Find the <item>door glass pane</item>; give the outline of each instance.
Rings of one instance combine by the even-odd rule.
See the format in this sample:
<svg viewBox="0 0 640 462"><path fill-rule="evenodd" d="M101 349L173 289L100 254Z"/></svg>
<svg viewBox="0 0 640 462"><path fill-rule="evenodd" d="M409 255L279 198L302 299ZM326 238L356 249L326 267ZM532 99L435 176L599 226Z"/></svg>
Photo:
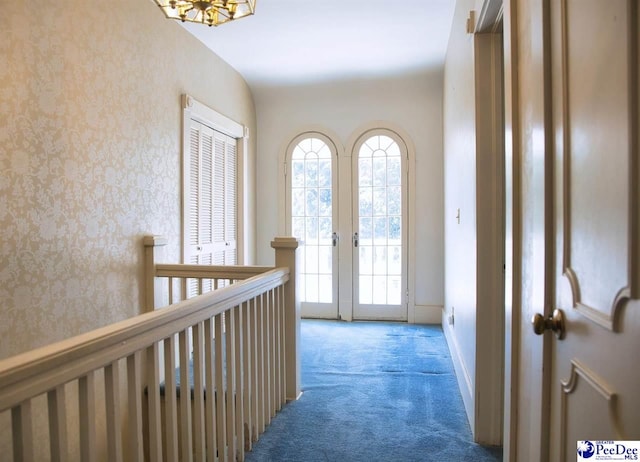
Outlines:
<svg viewBox="0 0 640 462"><path fill-rule="evenodd" d="M305 138L293 149L291 160L291 217L292 235L302 240L303 244L301 249L302 259L300 283L301 287L300 293L301 301L311 303L332 303L333 293L332 271L333 265L333 248L332 235L333 231L332 158L331 151L324 141L317 138Z"/></svg>
<svg viewBox="0 0 640 462"><path fill-rule="evenodd" d="M360 304L391 305L400 305L402 300L402 189L401 152L396 142L388 136L373 136L363 143L359 151L358 166L358 189L359 277L358 298Z"/></svg>

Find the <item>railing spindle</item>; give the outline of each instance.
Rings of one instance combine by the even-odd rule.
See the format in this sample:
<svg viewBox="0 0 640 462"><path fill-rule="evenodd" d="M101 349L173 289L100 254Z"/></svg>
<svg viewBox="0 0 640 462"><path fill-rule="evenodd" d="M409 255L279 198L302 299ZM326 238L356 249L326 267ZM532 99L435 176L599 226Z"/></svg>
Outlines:
<svg viewBox="0 0 640 462"><path fill-rule="evenodd" d="M259 424L259 416L258 405L260 397L258 392L260 381L260 377L258 374L258 364L260 360L258 353L258 331L259 333L258 320L257 299L253 297L249 303L249 309L251 321L251 357L250 361L251 377L251 394L252 398L251 403L251 421L253 422L252 437L252 441L258 441L258 436L261 432L258 428Z"/></svg>
<svg viewBox="0 0 640 462"><path fill-rule="evenodd" d="M281 380L283 368L283 364L281 352L281 315L279 307L279 292L276 287L274 291L274 304L273 308L274 312L274 323L275 345L274 351L276 356L275 361L274 375L275 383L275 408L278 412L282 406L282 385Z"/></svg>
<svg viewBox="0 0 640 462"><path fill-rule="evenodd" d="M218 446L219 460L227 460L226 414L225 391L225 383L224 379L225 369L225 362L223 346L223 314L215 315L215 357L216 405L217 440Z"/></svg>
<svg viewBox="0 0 640 462"><path fill-rule="evenodd" d="M146 366L147 378L146 382L147 388L148 410L149 457L152 461L163 462L162 451L161 419L160 398L159 360L159 344L154 342L147 350Z"/></svg>
<svg viewBox="0 0 640 462"><path fill-rule="evenodd" d="M280 333L281 377L281 404L286 404L286 375L288 366L286 360L286 333L285 310L285 296L284 287L281 286L277 288L279 295L279 302L278 307L280 315Z"/></svg>
<svg viewBox="0 0 640 462"><path fill-rule="evenodd" d="M129 459L132 461L142 461L144 457L143 450L142 414L141 389L140 350L127 357L127 375L128 397L129 429L128 433L129 447Z"/></svg>
<svg viewBox="0 0 640 462"><path fill-rule="evenodd" d="M253 404L254 400L253 389L254 380L253 369L254 360L253 353L254 339L252 326L254 325L251 306L252 300L244 303L242 308L244 312L242 329L243 333L243 366L244 382L243 386L244 396L244 417L246 429L245 442L245 450L250 451L252 446L254 430L253 429Z"/></svg>
<svg viewBox="0 0 640 462"><path fill-rule="evenodd" d="M272 389L272 371L273 365L271 348L272 350L272 339L271 316L272 314L270 309L271 303L269 294L268 292L264 294L264 304L263 308L265 319L264 325L265 339L265 358L264 362L265 372L265 419L266 425L270 425L272 416L271 411Z"/></svg>
<svg viewBox="0 0 640 462"><path fill-rule="evenodd" d="M270 401L271 408L270 406L271 417L274 417L276 413L278 405L277 388L278 365L277 340L276 318L275 295L275 290L273 289L268 292L269 304L269 308L271 339L270 351L271 355L270 362L271 366L270 371L270 388L271 392Z"/></svg>
<svg viewBox="0 0 640 462"><path fill-rule="evenodd" d="M67 432L65 388L65 385L60 385L47 393L50 440L50 448L51 462L62 462L68 460Z"/></svg>
<svg viewBox="0 0 640 462"><path fill-rule="evenodd" d="M121 439L122 437L120 415L120 394L119 363L116 361L105 367L105 402L107 434L107 455L109 461L120 462L123 460Z"/></svg>
<svg viewBox="0 0 640 462"><path fill-rule="evenodd" d="M235 377L236 363L235 338L235 317L233 314L235 307L225 313L225 332L226 354L226 379L227 384L226 395L227 425L228 460L236 460L236 440L234 436L236 419L236 414L234 402L236 397Z"/></svg>
<svg viewBox="0 0 640 462"><path fill-rule="evenodd" d="M168 462L178 462L179 458L178 451L178 433L177 424L178 422L176 388L176 378L175 371L176 367L175 356L176 352L175 337L176 336L172 335L164 340L165 384L164 402L165 418L165 434L166 456Z"/></svg>
<svg viewBox="0 0 640 462"><path fill-rule="evenodd" d="M31 414L31 400L28 400L12 408L12 425L13 447L13 453L14 461L27 462L34 462L33 447L33 434Z"/></svg>
<svg viewBox="0 0 640 462"><path fill-rule="evenodd" d="M243 347L243 306L239 305L231 310L232 316L234 317L235 331L235 351L236 349L235 381L236 395L235 393L236 419L236 425L235 429L237 445L237 458L240 462L244 460L245 445L244 424L245 420L244 407L244 389L243 372L244 368L243 361L244 356Z"/></svg>
<svg viewBox="0 0 640 462"><path fill-rule="evenodd" d="M265 401L266 397L265 386L265 367L264 360L265 356L264 319L264 303L262 294L256 298L256 328L257 334L256 338L257 348L256 364L257 376L256 384L257 388L257 401L256 405L257 411L257 430L260 434L264 432L265 428Z"/></svg>
<svg viewBox="0 0 640 462"><path fill-rule="evenodd" d="M80 450L81 460L89 462L96 460L96 435L95 431L96 427L95 398L95 385L94 372L89 372L88 374L80 378L78 382L79 386L79 414Z"/></svg>
<svg viewBox="0 0 640 462"><path fill-rule="evenodd" d="M204 405L203 370L204 344L203 331L203 323L198 323L192 327L193 335L193 372L194 386L193 390L194 394L193 402L194 442L194 456L197 461L205 461L205 436Z"/></svg>
<svg viewBox="0 0 640 462"><path fill-rule="evenodd" d="M205 403L206 410L205 415L206 439L207 461L215 461L217 456L217 446L216 423L215 416L216 412L215 399L216 394L215 385L215 363L213 337L213 319L210 318L204 321L204 339L205 379L206 392Z"/></svg>
<svg viewBox="0 0 640 462"><path fill-rule="evenodd" d="M189 350L188 333L186 329L179 332L179 349L180 371L180 428L181 460L184 462L191 461L193 456L192 449L192 431L191 408L191 398L189 375Z"/></svg>

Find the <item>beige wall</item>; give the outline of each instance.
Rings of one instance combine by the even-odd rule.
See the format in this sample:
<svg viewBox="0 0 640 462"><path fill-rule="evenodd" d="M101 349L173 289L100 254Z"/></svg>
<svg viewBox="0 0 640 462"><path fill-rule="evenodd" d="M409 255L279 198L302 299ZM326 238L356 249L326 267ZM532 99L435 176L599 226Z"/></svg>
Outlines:
<svg viewBox="0 0 640 462"><path fill-rule="evenodd" d="M375 79L359 79L294 86L259 88L255 90L256 109L258 116L258 169L261 173L257 184L258 260L264 264L269 264L273 258L267 244L273 236L284 231L284 203L278 202L279 159L288 144L294 137L310 127L335 137L335 143L348 150L350 141L374 121L383 121L391 127L400 127L410 139L406 140L415 147L415 164L416 188L409 213L415 215L415 246L408 251L415 259L415 314L418 321L428 319L434 312L438 323L443 301L443 238L442 209L443 205L442 152L442 69L435 69L412 74ZM351 235L342 236L342 243L351 243ZM351 207L348 200L338 203L339 207ZM272 209L273 202L279 204L278 214Z"/></svg>
<svg viewBox="0 0 640 462"><path fill-rule="evenodd" d="M183 30L178 23L167 20L151 1L113 1L108 7L96 8L96 3L78 0L55 2L37 0L28 7L4 8L0 23L0 214L0 356L2 358L137 314L142 308L142 235L150 233L169 236L169 259L178 261L180 254L180 209L181 93L187 93L255 132L255 114L251 93L241 76ZM250 142L251 157L254 152L255 136Z"/></svg>

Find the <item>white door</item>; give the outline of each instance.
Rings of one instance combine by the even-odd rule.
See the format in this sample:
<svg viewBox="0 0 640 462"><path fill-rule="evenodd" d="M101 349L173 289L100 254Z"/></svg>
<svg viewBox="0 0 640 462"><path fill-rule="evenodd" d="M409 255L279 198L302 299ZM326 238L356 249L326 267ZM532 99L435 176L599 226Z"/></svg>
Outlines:
<svg viewBox="0 0 640 462"><path fill-rule="evenodd" d="M407 151L403 142L394 134L386 130L372 130L362 135L356 144L353 154L353 196L352 218L354 231L352 240L353 252L353 285L354 289L353 312L354 319L407 321L407 238L406 213L407 193Z"/></svg>
<svg viewBox="0 0 640 462"><path fill-rule="evenodd" d="M514 377L517 384L517 460L538 461L578 461L578 443L588 457L595 440L640 440L640 372L635 359L640 349L640 244L639 71L638 2L630 0L526 0L506 9L514 46L509 57L517 56L517 74L513 73L515 136L516 185L520 183L521 237L521 299L519 371ZM564 311L564 338L559 338L550 330L536 337L529 322L537 312L549 319L555 308ZM547 319L547 328L560 327L560 323Z"/></svg>
<svg viewBox="0 0 640 462"><path fill-rule="evenodd" d="M566 339L552 342L551 407L551 461L574 460L577 441L640 439L640 372L636 359L640 349L640 222L640 173L639 66L638 2L623 0L554 0L551 7L552 89L553 94L555 203L554 293L553 308L563 309L566 314Z"/></svg>
<svg viewBox="0 0 640 462"><path fill-rule="evenodd" d="M287 228L293 236L302 240L299 276L299 285L301 304L301 313L303 317L334 319L338 317L337 295L338 291L337 248L336 220L337 208L334 203L337 180L335 169L337 158L337 151L329 139L318 133L306 133L293 140L287 153L286 173L287 187L286 203L287 211Z"/></svg>

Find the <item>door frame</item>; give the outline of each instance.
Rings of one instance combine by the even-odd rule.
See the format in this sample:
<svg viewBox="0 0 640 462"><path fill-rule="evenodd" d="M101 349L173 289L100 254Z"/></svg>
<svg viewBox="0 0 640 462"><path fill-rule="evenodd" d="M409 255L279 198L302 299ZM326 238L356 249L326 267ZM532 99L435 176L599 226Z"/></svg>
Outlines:
<svg viewBox="0 0 640 462"><path fill-rule="evenodd" d="M483 243L477 249L477 278L476 353L474 438L477 442L501 446L503 439L505 366L504 362L505 288L505 139L503 28L503 9L502 0L490 0L485 2L479 16L474 36L476 127L476 234L478 242Z"/></svg>
<svg viewBox="0 0 640 462"><path fill-rule="evenodd" d="M505 342L504 365L504 407L503 430L503 462L516 461L517 449L517 409L519 382L519 353L520 341L519 328L521 321L521 250L522 238L521 234L520 167L519 151L520 137L518 109L519 93L518 85L517 0L504 0L503 27L504 104L505 144L505 311L504 338Z"/></svg>

